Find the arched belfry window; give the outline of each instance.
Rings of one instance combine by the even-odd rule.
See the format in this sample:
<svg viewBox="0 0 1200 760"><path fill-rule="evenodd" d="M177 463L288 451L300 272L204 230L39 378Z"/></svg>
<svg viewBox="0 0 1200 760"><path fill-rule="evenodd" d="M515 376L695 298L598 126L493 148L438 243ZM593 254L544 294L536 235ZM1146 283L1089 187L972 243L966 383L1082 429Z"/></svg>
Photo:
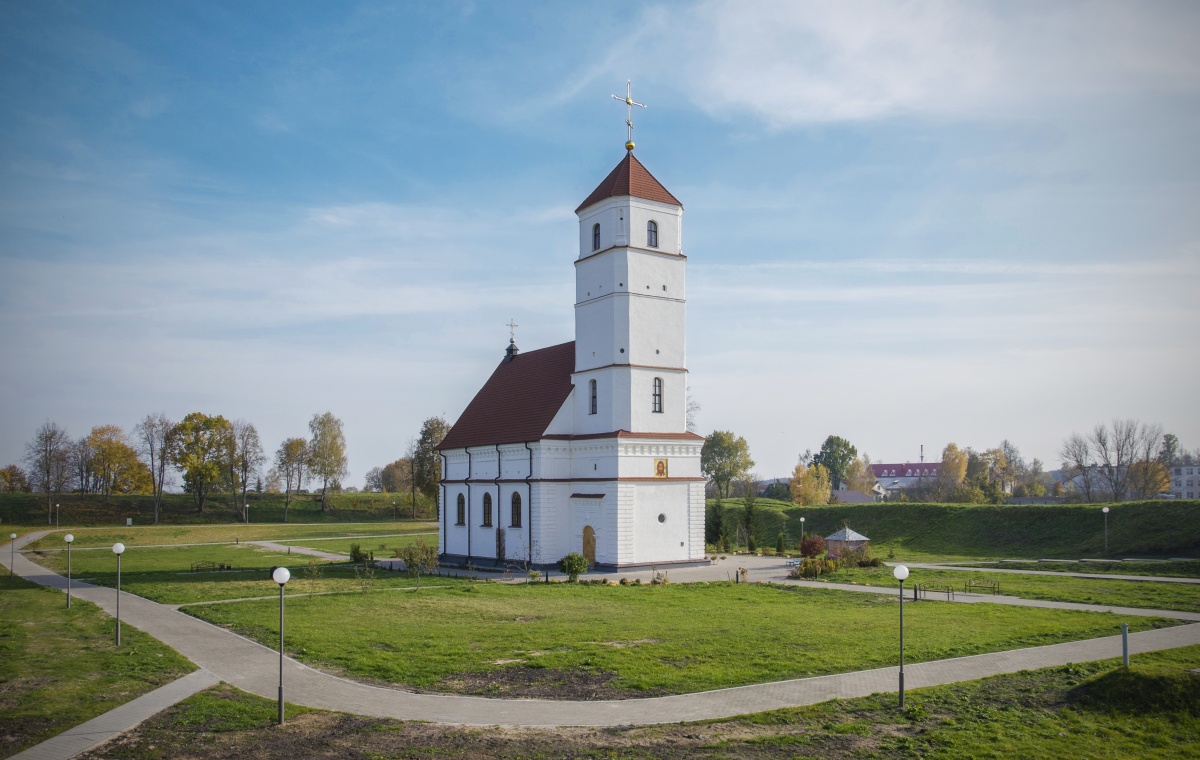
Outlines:
<svg viewBox="0 0 1200 760"><path fill-rule="evenodd" d="M457 497L457 516L456 525L465 525L466 521L466 509L465 496L460 493Z"/></svg>
<svg viewBox="0 0 1200 760"><path fill-rule="evenodd" d="M652 404L652 413L663 413L663 383L662 378L656 377L653 379Z"/></svg>
<svg viewBox="0 0 1200 760"><path fill-rule="evenodd" d="M511 527L522 527L522 506L520 494L514 491L511 501Z"/></svg>
<svg viewBox="0 0 1200 760"><path fill-rule="evenodd" d="M600 225L597 223L592 226L592 249L595 251L600 249Z"/></svg>
<svg viewBox="0 0 1200 760"><path fill-rule="evenodd" d="M597 381L593 379L589 381L589 396L590 400L589 404L589 414L593 415L597 414L598 401L597 396Z"/></svg>
<svg viewBox="0 0 1200 760"><path fill-rule="evenodd" d="M483 497L483 527L490 527L493 525L492 512L493 505L490 493L485 493Z"/></svg>
<svg viewBox="0 0 1200 760"><path fill-rule="evenodd" d="M654 221L649 221L647 225L647 243L648 247L658 247L658 224Z"/></svg>

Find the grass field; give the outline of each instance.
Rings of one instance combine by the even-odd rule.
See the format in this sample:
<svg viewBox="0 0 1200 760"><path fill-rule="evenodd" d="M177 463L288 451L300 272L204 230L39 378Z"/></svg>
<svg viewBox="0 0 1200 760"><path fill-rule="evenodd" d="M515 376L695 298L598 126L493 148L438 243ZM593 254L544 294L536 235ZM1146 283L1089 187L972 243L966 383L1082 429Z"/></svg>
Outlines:
<svg viewBox="0 0 1200 760"><path fill-rule="evenodd" d="M1126 561L1102 562L1018 562L988 563L979 567L994 567L999 568L1087 574L1105 574L1200 578L1200 561L1164 561L1148 562Z"/></svg>
<svg viewBox="0 0 1200 760"><path fill-rule="evenodd" d="M954 558L1060 558L1103 557L1104 521L1099 504L1033 506L953 505L891 503L809 507L758 498L755 531L761 546L774 546L778 533L782 531L789 548L800 538L800 516L806 517L806 534L829 535L846 525L871 539L877 555L894 549L898 559L913 561ZM1108 505L1109 557L1200 558L1200 500L1131 502ZM732 537L744 513L742 499L731 499L723 502L725 531Z"/></svg>
<svg viewBox="0 0 1200 760"><path fill-rule="evenodd" d="M0 756L8 756L103 713L194 670L194 666L171 649L130 626L123 627L121 649L114 647L115 622L90 603L75 598L70 611L65 607L65 595L21 580L4 578L0 580Z"/></svg>
<svg viewBox="0 0 1200 760"><path fill-rule="evenodd" d="M505 695L543 694L546 684L567 678L567 696L580 694L622 696L685 692L893 665L896 657L896 597L758 584L699 584L627 587L544 584L513 586L471 582L461 586L424 589L418 593L300 597L289 603L285 647L306 663L359 677L428 688ZM906 617L906 652L911 661L930 660L1114 634L1123 620L1111 615L984 605L929 604L913 605ZM189 613L266 643L277 640L277 604L266 601L188 607ZM1162 619L1130 618L1131 630L1174 624Z"/></svg>
<svg viewBox="0 0 1200 760"><path fill-rule="evenodd" d="M1081 603L1200 612L1200 585L1130 581L1001 573L988 573L984 571L949 571L913 568L908 585L920 583L946 584L964 592L966 582L970 579L1000 582L1000 593L1024 598ZM871 585L895 586L891 567L865 568L844 569L821 577L831 582L856 583Z"/></svg>
<svg viewBox="0 0 1200 760"><path fill-rule="evenodd" d="M317 560L302 554L270 551L251 544L215 544L210 545L155 548L129 547L122 558L122 590L165 604L179 604L267 596L277 593L277 586L270 579L270 570L277 566L287 566L295 578L286 588L287 594L301 594L361 591L362 583L354 568L333 566L326 560ZM108 548L72 551L72 577L103 586L116 587L116 558ZM403 588L415 584L408 574L376 570L373 586L377 588ZM28 552L26 556L61 574L66 574L66 552L42 552ZM191 567L196 561L232 565L233 571L192 572ZM320 577L314 579L310 561L319 569ZM446 583L460 583L451 579L437 579Z"/></svg>
<svg viewBox="0 0 1200 760"><path fill-rule="evenodd" d="M922 757L943 760L967 758L1147 758L1169 760L1195 757L1200 749L1200 680L1185 671L1200 666L1200 646L1135 656L1128 671L1111 661L1023 672L959 684L909 691L906 711L897 710L895 695L878 695L708 722L639 727L540 729L486 729L384 720L290 707L288 723L275 726L275 703L222 685L187 699L81 760L145 760L181 756L203 760L233 757L286 760L297 757L440 758L652 758L658 760L778 760L803 756L837 760Z"/></svg>
<svg viewBox="0 0 1200 760"><path fill-rule="evenodd" d="M223 525L208 524L192 526L173 525L89 528L64 528L29 545L26 549L65 549L63 535L70 531L75 536L74 549L93 547L110 548L114 543L123 542L127 547L213 543L232 543L239 541L271 540L283 543L298 542L302 539L357 536L368 542L373 536L409 533L426 533L437 530L437 523L422 521L401 521L369 524L337 523L247 525L243 524Z"/></svg>

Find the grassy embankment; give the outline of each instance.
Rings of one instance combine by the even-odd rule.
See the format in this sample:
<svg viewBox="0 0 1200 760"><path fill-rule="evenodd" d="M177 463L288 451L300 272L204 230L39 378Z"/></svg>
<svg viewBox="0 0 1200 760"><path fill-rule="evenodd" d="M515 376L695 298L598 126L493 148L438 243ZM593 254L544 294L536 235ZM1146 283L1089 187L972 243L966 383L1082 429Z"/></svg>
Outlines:
<svg viewBox="0 0 1200 760"><path fill-rule="evenodd" d="M409 494L373 493L328 494L326 510L321 510L319 494L293 495L288 515L288 523L394 521L398 513L400 519L413 518ZM132 518L135 525L147 525L153 522L153 498L140 495L115 495L106 499L99 495L55 494L51 500L61 508L49 517L51 525L57 519L62 526L125 525L127 518ZM200 513L194 499L190 494L164 494L159 524L241 523L230 493L209 495ZM48 526L46 498L39 494L0 493L0 521L4 526L15 525L34 529ZM250 493L250 523L283 523L285 497L281 494ZM436 506L418 494L417 519L433 520Z"/></svg>
<svg viewBox="0 0 1200 760"><path fill-rule="evenodd" d="M784 532L787 547L793 547L801 535L800 517L805 516L804 533L827 536L847 525L870 538L877 557L893 550L897 559L912 561L958 558L1058 558L1103 557L1104 547L1104 520L1099 505L1051 505L1039 506L907 504L897 503L805 507L775 500L757 499L755 533L760 547L775 547L778 532ZM1108 518L1109 557L1200 557L1200 500L1111 503ZM722 502L722 517L727 534L732 537L745 512L741 498Z"/></svg>
<svg viewBox="0 0 1200 760"><path fill-rule="evenodd" d="M624 696L685 692L887 666L895 661L896 597L755 584L674 584L663 586L504 585L479 583L424 589L418 593L323 596L296 599L289 604L284 647L309 664L358 677L419 687L520 696L529 683L582 676L599 695ZM929 604L914 605L906 615L906 655L914 662L1111 635L1126 621L1133 630L1174 624L1166 620L990 605ZM187 607L192 614L267 644L278 639L277 604L265 601Z"/></svg>
<svg viewBox="0 0 1200 760"><path fill-rule="evenodd" d="M222 685L182 702L82 760L146 760L183 755L201 760L231 757L289 760L296 756L345 757L632 757L666 760L727 760L817 757L845 760L864 757L953 759L966 758L1190 758L1200 750L1200 679L1186 671L1200 666L1200 646L1134 656L1128 671L1113 661L1029 671L958 684L909 691L906 711L897 710L895 695L878 695L709 722L599 729L509 729L483 732L476 728L384 720L291 708L286 726L275 726L275 704Z"/></svg>
<svg viewBox="0 0 1200 760"><path fill-rule="evenodd" d="M114 647L115 621L92 604L76 598L68 611L63 594L21 580L0 578L0 756L6 757L97 716L194 670L195 666L166 646L130 626L123 626L121 649Z"/></svg>

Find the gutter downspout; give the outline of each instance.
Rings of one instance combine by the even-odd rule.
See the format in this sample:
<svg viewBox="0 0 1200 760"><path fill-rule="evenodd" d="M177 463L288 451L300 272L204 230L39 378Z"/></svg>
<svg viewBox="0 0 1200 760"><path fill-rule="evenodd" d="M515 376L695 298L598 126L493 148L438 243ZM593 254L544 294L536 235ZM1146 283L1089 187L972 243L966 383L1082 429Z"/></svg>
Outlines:
<svg viewBox="0 0 1200 760"><path fill-rule="evenodd" d="M446 488L445 484L447 469L446 456L439 453L442 465L441 470L442 476L439 482L441 498L440 503L438 506L440 512L439 516L442 525L441 532L439 539L442 543L443 555L447 552L448 548L447 534L446 505Z"/></svg>
<svg viewBox="0 0 1200 760"><path fill-rule="evenodd" d="M532 472L532 450L527 442L523 442L529 457L527 475L525 478L525 483L527 487L527 499L528 503L527 518L528 530L527 547L527 562L532 563L532 518L533 514L532 505L531 482Z"/></svg>
<svg viewBox="0 0 1200 760"><path fill-rule="evenodd" d="M468 475L466 480L467 492L467 510L466 521L468 530L467 539L467 558L469 563L471 557L471 534L472 530L471 511L472 500L471 487L471 480L473 473L473 461L471 453L468 447L464 449L468 456Z"/></svg>
<svg viewBox="0 0 1200 760"><path fill-rule="evenodd" d="M497 472L494 480L494 484L496 488L496 511L495 520L497 537L503 529L502 526L501 513L503 509L499 483L501 475L502 456L501 452L500 445L496 443L497 461ZM500 559L498 551L496 558L498 563Z"/></svg>

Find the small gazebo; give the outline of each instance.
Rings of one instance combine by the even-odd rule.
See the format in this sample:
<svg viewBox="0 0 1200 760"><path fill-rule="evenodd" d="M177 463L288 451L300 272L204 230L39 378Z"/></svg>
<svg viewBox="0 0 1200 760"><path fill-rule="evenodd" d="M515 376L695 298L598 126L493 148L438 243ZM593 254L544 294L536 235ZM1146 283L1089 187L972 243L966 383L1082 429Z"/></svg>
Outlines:
<svg viewBox="0 0 1200 760"><path fill-rule="evenodd" d="M870 539L848 528L848 526L826 537L827 551L831 554L841 555L849 551L864 549L868 548Z"/></svg>

